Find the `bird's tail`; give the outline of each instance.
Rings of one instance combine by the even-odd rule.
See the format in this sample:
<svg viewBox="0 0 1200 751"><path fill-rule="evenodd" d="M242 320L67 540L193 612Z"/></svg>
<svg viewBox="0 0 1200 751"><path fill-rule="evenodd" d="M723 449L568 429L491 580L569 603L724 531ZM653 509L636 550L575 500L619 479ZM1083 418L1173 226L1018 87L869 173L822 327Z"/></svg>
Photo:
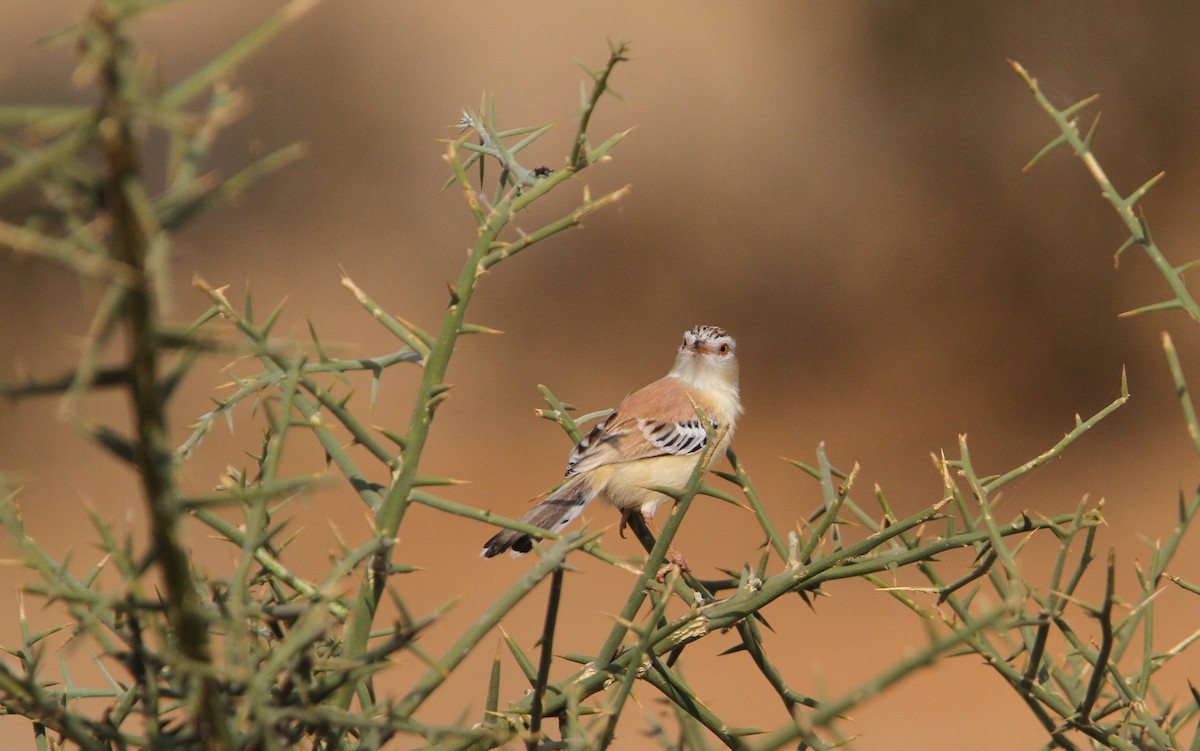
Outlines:
<svg viewBox="0 0 1200 751"><path fill-rule="evenodd" d="M596 495L585 476L581 475L572 479L554 491L532 509L518 519L523 522L550 531L558 532L576 518ZM489 558L511 549L514 556L528 552L532 549L533 542L542 538L515 530L505 529L490 538L484 545L481 553L482 557Z"/></svg>

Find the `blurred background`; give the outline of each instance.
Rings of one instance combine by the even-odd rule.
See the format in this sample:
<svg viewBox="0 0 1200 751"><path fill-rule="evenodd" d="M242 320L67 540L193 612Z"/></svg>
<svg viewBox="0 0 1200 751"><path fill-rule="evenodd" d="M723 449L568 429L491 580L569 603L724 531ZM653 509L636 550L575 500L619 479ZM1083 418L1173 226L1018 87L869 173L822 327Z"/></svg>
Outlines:
<svg viewBox="0 0 1200 751"><path fill-rule="evenodd" d="M1192 383L1200 383L1196 329L1176 314L1119 319L1119 312L1168 297L1164 283L1135 249L1114 272L1112 257L1126 232L1079 162L1062 151L1024 175L1020 169L1056 132L1005 60L1020 60L1060 106L1098 92L1104 115L1096 150L1117 187L1127 193L1162 169L1168 176L1143 203L1157 240L1177 264L1199 255L1200 5L1114 3L517 3L324 2L237 72L251 107L219 143L215 167L227 174L263 150L302 140L309 157L183 231L175 242L173 319L188 320L208 306L189 284L195 274L239 297L250 287L261 312L288 298L277 334L305 339L307 317L336 354L373 357L398 347L339 284L339 265L389 311L433 328L474 229L458 193L438 191L448 174L438 139L455 135L461 109L493 94L502 126L559 124L523 156L525 165L560 166L575 127L581 62L600 67L610 38L632 39L632 59L612 79L625 102L605 101L593 123L593 141L634 126L610 162L588 170L569 191L634 187L625 200L490 273L468 318L506 333L464 340L449 376L458 386L439 412L425 468L471 482L444 495L513 516L561 475L569 445L557 426L534 417L540 383L587 411L606 407L668 370L682 330L700 322L718 324L738 338L745 414L734 445L784 528L819 504L819 487L778 457L812 461L819 442L843 470L860 463L859 500L878 483L903 513L940 499L943 487L928 458L967 434L980 472L1001 473L1051 447L1072 425L1117 397L1124 366L1133 399L1055 462L1006 490L998 515L1065 513L1085 495L1107 499L1100 549L1117 548L1120 585L1132 592L1134 566L1172 526L1177 492L1191 493L1199 473L1161 350L1160 331L1173 330ZM84 509L90 503L142 529L136 480L56 420L53 399L0 406L0 467L19 479L29 529L58 553L74 547L81 567L97 557ZM860 749L1035 748L1045 741L1032 716L987 667L953 659L862 707L844 727ZM925 642L921 624L883 593L840 583L811 610L792 597L767 610L776 631L768 643L797 691L842 693ZM406 521L399 560L424 568L402 582L412 610L427 613L456 596L458 604L421 644L437 655L530 561L477 558L489 528L417 507ZM71 366L96 293L59 268L6 255L0 263L0 373L55 374ZM0 102L88 102L95 94L71 88L72 52L36 43L84 12L82 1L47 0L0 5ZM192 70L281 4L266 0L207 0L170 7L148 18L137 34L168 82ZM717 636L699 645L684 666L705 701L741 726L778 727L787 716L743 655L715 658L733 639ZM595 651L631 584L628 576L582 559L567 579L558 653ZM760 538L750 514L704 499L690 513L678 543L700 576L757 559ZM335 549L331 529L361 541L367 528L363 505L341 485L301 501L292 512L310 558L296 566L317 573ZM254 418L243 410L238 434L219 428L184 471L189 490L207 490L259 440ZM481 712L490 645L427 704L428 718L449 721ZM1174 645L1200 625L1200 599L1173 588L1158 599L1159 649ZM217 359L195 369L173 415L178 440L228 377ZM408 422L413 374L390 371L370 420L400 430ZM535 595L504 626L528 649L539 635L544 601ZM223 572L233 553L218 542L196 538L199 565ZM624 717L622 748L647 747L645 717ZM124 403L103 395L89 403L90 414L124 424ZM0 748L29 747L20 722L0 718ZM321 452L298 441L290 470L320 471ZM1195 582L1200 562L1193 543L1171 571ZM1185 665L1163 677L1166 693L1186 701ZM15 608L0 606L0 640L17 639ZM401 663L389 677L398 690L425 668ZM616 522L616 513L598 506L584 515L593 529ZM637 543L607 534L606 548L632 557ZM651 689L639 694L646 717L664 719ZM505 698L517 699L523 687L509 664ZM1026 565L1045 565L1049 549L1032 546Z"/></svg>

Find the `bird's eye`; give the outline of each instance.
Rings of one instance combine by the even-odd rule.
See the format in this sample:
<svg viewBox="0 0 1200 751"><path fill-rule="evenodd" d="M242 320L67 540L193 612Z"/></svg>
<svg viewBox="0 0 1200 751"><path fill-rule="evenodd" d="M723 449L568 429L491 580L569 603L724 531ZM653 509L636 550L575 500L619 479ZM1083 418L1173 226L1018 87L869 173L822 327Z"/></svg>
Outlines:
<svg viewBox="0 0 1200 751"><path fill-rule="evenodd" d="M729 344L722 343L719 348L719 353L723 355L728 354L730 350Z"/></svg>

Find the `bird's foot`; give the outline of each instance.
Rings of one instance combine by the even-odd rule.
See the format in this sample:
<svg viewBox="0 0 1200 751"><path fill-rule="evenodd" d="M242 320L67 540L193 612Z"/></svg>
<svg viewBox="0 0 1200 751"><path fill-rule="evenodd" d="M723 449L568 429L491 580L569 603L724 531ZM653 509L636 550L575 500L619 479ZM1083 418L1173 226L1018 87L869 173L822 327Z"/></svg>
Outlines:
<svg viewBox="0 0 1200 751"><path fill-rule="evenodd" d="M673 570L677 570L681 573L689 573L691 570L684 557L680 552L672 550L669 554L667 561L663 566L656 574L656 581L660 583L664 582L668 574Z"/></svg>

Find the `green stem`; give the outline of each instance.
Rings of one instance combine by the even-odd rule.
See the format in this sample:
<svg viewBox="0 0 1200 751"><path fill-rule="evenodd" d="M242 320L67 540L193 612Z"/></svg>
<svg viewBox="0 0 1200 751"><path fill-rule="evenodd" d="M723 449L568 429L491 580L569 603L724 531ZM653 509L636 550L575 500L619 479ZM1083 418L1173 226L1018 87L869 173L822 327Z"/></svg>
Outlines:
<svg viewBox="0 0 1200 751"><path fill-rule="evenodd" d="M158 315L153 275L148 265L151 240L134 196L142 192L138 147L133 132L131 96L133 52L118 19L102 4L93 9L91 21L105 34L108 48L101 75L103 90L101 133L105 172L105 193L112 224L112 243L115 257L136 273L123 307L130 354L127 366L135 436L134 455L149 512L154 558L162 576L169 621L195 693L196 728L204 747L214 750L228 748L231 740L216 683L208 669L211 663L207 623L180 532L181 517L165 414L166 410L158 385L156 328Z"/></svg>
<svg viewBox="0 0 1200 751"><path fill-rule="evenodd" d="M553 645L562 587L563 570L560 566L553 571L541 641L541 652L537 674L532 696L534 700L529 725L530 736L526 745L532 751L536 751L540 737L540 728L542 717L542 699L546 688L553 655Z"/></svg>
<svg viewBox="0 0 1200 751"><path fill-rule="evenodd" d="M1037 82L1020 64L1010 61L1014 69L1026 84L1038 103L1057 125L1062 135L1051 144L1067 143L1083 162L1107 201L1111 204L1130 233L1130 239L1121 251L1133 244L1141 245L1176 297L1170 307L1182 307L1194 321L1200 323L1200 308L1185 284L1182 271L1171 264L1152 239L1145 221L1134 213L1134 208L1150 187L1162 177L1161 172L1128 196L1122 196L1112 183L1091 150L1091 143L1094 129L1082 137L1076 125L1075 115L1080 109L1095 100L1095 96L1061 111L1045 96ZM1034 161L1050 150L1048 146Z"/></svg>
<svg viewBox="0 0 1200 751"><path fill-rule="evenodd" d="M592 201L585 193L583 204L565 217L532 233L522 241L506 244L500 243L500 235L510 224L514 215L557 186L567 181L587 165L588 160L581 157L588 120L585 115L580 125L571 159L567 167L527 187L519 184L508 189L486 215L481 212L468 183L458 155L460 142L449 142L447 158L454 165L455 177L462 187L479 225L476 239L455 283L450 290L450 300L439 330L423 362L424 369L405 437L401 465L375 515L375 534L385 543L394 540L413 498L419 464L428 438L435 410L448 389L445 378L458 338L467 328L465 317L479 280L489 267L535 242L576 224L583 215L620 197L624 188ZM353 605L344 635L343 656L353 660L364 652L372 624L388 578L394 546L386 543L371 562ZM602 77L595 81L592 103L598 100L606 89L608 76L615 65L622 60L625 47L621 45L613 53ZM597 151L600 157L618 143L624 134L617 134L606 141ZM352 694L349 688L338 697L337 706L348 708Z"/></svg>
<svg viewBox="0 0 1200 751"><path fill-rule="evenodd" d="M700 489L708 459L715 445L714 437L710 426L707 447L695 464L687 485L681 490L661 488L657 490L675 494L676 500L652 551L648 554L640 575L607 638L597 655L594 665L602 669L611 661L618 651L630 624L633 622L647 595L650 585L654 580L665 559L671 543L689 507Z"/></svg>
<svg viewBox="0 0 1200 751"><path fill-rule="evenodd" d="M628 45L624 40L611 47L611 52L609 60L603 71L598 74L592 74L594 81L591 97L584 105L580 115L580 124L568 163L571 168L578 170L587 164L586 139L587 128L592 114L599 100L608 89L607 82L610 75L617 64L627 59Z"/></svg>
<svg viewBox="0 0 1200 751"><path fill-rule="evenodd" d="M617 690L611 700L606 723L597 748L606 749L611 745L615 737L617 724L628 697L650 647L655 625L660 621L671 598L670 594L675 582L679 577L678 572L672 572L669 583L665 583L659 593L658 601L653 606L636 644L630 651L628 666L621 677Z"/></svg>
<svg viewBox="0 0 1200 751"><path fill-rule="evenodd" d="M451 299L438 335L428 355L406 434L401 467L375 514L375 534L384 541L394 540L412 499L417 472L436 408L445 389L444 378L478 280L481 262L509 218L505 204L496 207L481 231L451 292ZM368 566L365 579L353 604L346 628L343 648L345 657L353 659L364 652L377 608L383 594L391 565L393 545L384 545ZM343 709L348 708L353 687L347 687L336 703ZM451 159L457 159L456 151L451 146Z"/></svg>
<svg viewBox="0 0 1200 751"><path fill-rule="evenodd" d="M471 651L499 622L511 609L533 590L542 579L559 569L568 553L592 541L596 535L585 535L577 533L560 541L546 550L545 557L504 593L475 621L463 633L447 651L397 704L394 711L398 716L409 717L444 681Z"/></svg>

